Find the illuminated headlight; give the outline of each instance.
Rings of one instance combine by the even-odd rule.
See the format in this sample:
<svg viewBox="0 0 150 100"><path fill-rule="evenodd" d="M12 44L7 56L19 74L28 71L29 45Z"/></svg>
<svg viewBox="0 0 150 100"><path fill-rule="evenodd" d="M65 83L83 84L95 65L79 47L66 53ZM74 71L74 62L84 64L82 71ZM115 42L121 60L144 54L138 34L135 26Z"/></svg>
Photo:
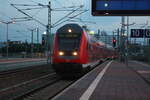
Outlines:
<svg viewBox="0 0 150 100"><path fill-rule="evenodd" d="M64 52L60 51L59 54L61 56L65 55L64 54Z"/></svg>
<svg viewBox="0 0 150 100"><path fill-rule="evenodd" d="M71 53L75 56L77 56L79 54L76 52Z"/></svg>
<svg viewBox="0 0 150 100"><path fill-rule="evenodd" d="M68 29L68 32L71 33L73 31L70 29Z"/></svg>

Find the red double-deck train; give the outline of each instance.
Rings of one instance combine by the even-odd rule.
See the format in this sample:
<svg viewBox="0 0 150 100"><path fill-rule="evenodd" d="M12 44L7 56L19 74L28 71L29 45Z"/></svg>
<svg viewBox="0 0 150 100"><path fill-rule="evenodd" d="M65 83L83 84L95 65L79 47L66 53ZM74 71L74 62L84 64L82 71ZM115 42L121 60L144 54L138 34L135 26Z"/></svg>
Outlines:
<svg viewBox="0 0 150 100"><path fill-rule="evenodd" d="M92 67L104 60L108 58L113 58L115 55L115 50L114 52L113 48L108 48L104 43L96 41L93 36L92 36L83 28L77 24L67 24L58 29L55 35L54 42L53 57L52 55L53 61L52 59L53 67L57 73L63 74L64 73L80 72L86 67Z"/></svg>

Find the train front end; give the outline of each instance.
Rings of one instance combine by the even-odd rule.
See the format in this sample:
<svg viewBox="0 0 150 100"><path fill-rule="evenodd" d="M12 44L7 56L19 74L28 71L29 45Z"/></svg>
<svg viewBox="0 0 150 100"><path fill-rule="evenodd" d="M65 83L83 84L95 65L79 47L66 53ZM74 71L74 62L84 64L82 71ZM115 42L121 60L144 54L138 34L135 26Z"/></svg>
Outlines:
<svg viewBox="0 0 150 100"><path fill-rule="evenodd" d="M53 68L54 68L56 72L62 73L67 72L80 72L82 69L82 63L84 63L86 59L88 57L85 57L85 59L81 59L83 55L87 55L82 53L86 53L86 51L83 52L84 45L83 42L83 30L79 25L75 24L67 24L57 30L57 32L55 36L54 44L53 59Z"/></svg>

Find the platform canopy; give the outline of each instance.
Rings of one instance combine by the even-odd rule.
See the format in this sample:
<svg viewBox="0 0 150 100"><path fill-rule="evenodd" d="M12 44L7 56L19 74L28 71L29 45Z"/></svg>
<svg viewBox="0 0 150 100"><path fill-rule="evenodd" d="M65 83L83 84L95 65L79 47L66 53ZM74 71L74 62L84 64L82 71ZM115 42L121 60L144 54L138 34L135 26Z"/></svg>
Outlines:
<svg viewBox="0 0 150 100"><path fill-rule="evenodd" d="M149 16L150 14L150 0L92 0L92 15L95 16Z"/></svg>

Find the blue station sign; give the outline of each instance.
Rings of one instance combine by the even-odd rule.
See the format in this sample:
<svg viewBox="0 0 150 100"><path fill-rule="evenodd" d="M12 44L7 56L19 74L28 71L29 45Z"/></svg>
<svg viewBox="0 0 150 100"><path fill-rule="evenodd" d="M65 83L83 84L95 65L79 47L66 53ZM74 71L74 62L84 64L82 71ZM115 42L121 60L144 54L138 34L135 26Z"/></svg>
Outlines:
<svg viewBox="0 0 150 100"><path fill-rule="evenodd" d="M134 16L145 16L150 15L150 0L92 0L92 15L97 16L102 16L100 15L105 16L131 16L129 15Z"/></svg>

